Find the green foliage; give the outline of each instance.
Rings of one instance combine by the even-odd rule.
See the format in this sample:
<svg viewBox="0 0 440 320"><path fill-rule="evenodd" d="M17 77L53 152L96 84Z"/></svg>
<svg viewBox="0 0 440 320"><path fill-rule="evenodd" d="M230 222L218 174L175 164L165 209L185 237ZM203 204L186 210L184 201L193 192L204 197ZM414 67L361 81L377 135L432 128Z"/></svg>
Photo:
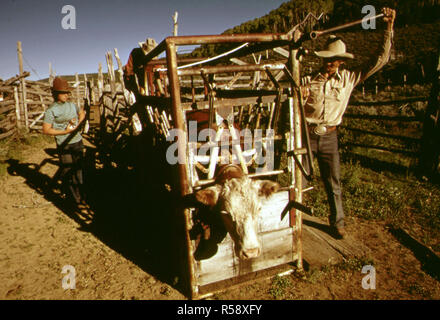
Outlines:
<svg viewBox="0 0 440 320"><path fill-rule="evenodd" d="M293 27L304 19L308 13L313 13L316 17L322 13L325 15L329 14L333 9L333 0L316 0L312 1L304 0L296 0L283 3L278 9L273 10L268 14L262 17L258 18L242 23L242 24L226 30L223 34L235 34L258 33L284 33L290 31ZM227 50L227 46L223 45L207 45L196 49L192 54L194 56L212 56ZM309 30L315 25L316 21L312 20L304 27Z"/></svg>
<svg viewBox="0 0 440 320"><path fill-rule="evenodd" d="M341 166L341 176L343 192L343 203L346 216L352 216L368 220L383 221L406 228L410 230L419 224L425 235L421 236L426 244L434 246L438 245L436 238L440 230L440 188L428 182L420 181L414 176L403 176L390 172L383 172L363 167L359 163L343 162ZM314 181L314 189L306 194L306 203L312 205L315 216L327 217L329 210L325 190L321 181Z"/></svg>
<svg viewBox="0 0 440 320"><path fill-rule="evenodd" d="M369 265L375 266L374 265L374 260L370 258L363 256L365 257L354 257L346 259L343 259L343 261L335 266L337 270L338 269L340 270L349 271L360 272L364 266Z"/></svg>
<svg viewBox="0 0 440 320"><path fill-rule="evenodd" d="M271 294L273 298L279 300L285 298L286 293L286 289L290 288L292 285L292 283L289 277L281 277L277 275L273 280L272 283L270 290L269 288L269 293Z"/></svg>
<svg viewBox="0 0 440 320"><path fill-rule="evenodd" d="M326 28L342 24L363 18L366 13L362 13L362 8L366 5L372 5L376 10L376 14L379 14L381 9L386 6L397 9L396 26L404 26L431 23L439 21L440 13L440 1L436 0L399 1L395 0L372 0L367 2L359 0L354 1L342 0L292 0L282 4L279 8L273 10L266 15L243 23L239 25L226 30L223 34L256 33L282 33L287 32L292 29L295 25L301 22L308 13L312 13L317 16L324 12L326 18L318 23L312 20L307 24L303 26L303 31L308 32L314 29ZM217 54L226 50L224 45L198 47L192 54L194 56L212 56ZM416 36L417 41L430 36L429 32L424 33L423 37ZM411 50L427 47L413 44ZM439 40L434 40L436 42L428 41L430 47ZM359 37L355 36L354 42L357 43ZM415 33L420 35L420 31ZM408 39L406 35L403 39ZM409 62L405 62L406 67ZM368 48L367 52L372 49Z"/></svg>

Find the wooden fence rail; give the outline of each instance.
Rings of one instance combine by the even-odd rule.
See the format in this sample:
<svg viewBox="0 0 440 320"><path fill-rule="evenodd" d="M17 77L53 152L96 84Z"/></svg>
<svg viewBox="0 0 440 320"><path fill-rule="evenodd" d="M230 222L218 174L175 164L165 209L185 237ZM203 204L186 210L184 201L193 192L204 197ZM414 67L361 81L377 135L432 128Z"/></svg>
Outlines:
<svg viewBox="0 0 440 320"><path fill-rule="evenodd" d="M399 154L405 157L414 159L409 163L414 164L414 160L420 161L422 154L422 147L423 143L422 130L425 124L425 113L429 97L410 97L412 98L370 102L356 101L350 103L341 126L341 147L345 148L345 151L352 154L356 154L360 153L365 155L369 150L373 150L382 154ZM373 109L375 114L369 114L368 111ZM390 156L391 161L396 160L394 156ZM415 108L411 104L418 104ZM402 108L402 106L409 106L408 108Z"/></svg>

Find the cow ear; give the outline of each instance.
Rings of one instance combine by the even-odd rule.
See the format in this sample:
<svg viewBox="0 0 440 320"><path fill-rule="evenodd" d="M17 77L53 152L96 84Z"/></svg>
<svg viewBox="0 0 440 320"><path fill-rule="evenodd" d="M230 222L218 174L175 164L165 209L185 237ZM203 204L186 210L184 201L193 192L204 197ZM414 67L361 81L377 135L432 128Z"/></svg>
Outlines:
<svg viewBox="0 0 440 320"><path fill-rule="evenodd" d="M201 203L211 207L215 206L218 200L219 192L220 194L219 186L215 186L204 189L203 189L195 193L195 197L197 201Z"/></svg>
<svg viewBox="0 0 440 320"><path fill-rule="evenodd" d="M267 198L271 196L272 194L276 192L280 189L280 185L278 183L268 180L262 180L261 182L260 180L259 196L263 196Z"/></svg>

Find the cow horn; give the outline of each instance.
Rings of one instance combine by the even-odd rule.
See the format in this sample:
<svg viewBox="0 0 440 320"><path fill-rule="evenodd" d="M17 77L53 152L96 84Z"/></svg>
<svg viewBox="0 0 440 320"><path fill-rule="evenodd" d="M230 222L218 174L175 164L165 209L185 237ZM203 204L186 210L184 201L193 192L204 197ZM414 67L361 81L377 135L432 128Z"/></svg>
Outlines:
<svg viewBox="0 0 440 320"><path fill-rule="evenodd" d="M229 164L227 165L221 166L218 171L215 179L217 184L223 184L224 182L233 178L240 178L244 176L243 170L242 169L239 165L233 164Z"/></svg>

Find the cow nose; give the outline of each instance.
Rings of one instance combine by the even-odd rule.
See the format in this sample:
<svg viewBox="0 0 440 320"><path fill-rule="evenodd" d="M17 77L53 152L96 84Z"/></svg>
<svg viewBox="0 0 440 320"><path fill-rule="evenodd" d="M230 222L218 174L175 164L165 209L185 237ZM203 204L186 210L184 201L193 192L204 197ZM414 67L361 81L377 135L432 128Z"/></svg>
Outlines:
<svg viewBox="0 0 440 320"><path fill-rule="evenodd" d="M260 248L258 247L250 249L242 250L242 254L244 259L249 259L258 257L260 254Z"/></svg>

